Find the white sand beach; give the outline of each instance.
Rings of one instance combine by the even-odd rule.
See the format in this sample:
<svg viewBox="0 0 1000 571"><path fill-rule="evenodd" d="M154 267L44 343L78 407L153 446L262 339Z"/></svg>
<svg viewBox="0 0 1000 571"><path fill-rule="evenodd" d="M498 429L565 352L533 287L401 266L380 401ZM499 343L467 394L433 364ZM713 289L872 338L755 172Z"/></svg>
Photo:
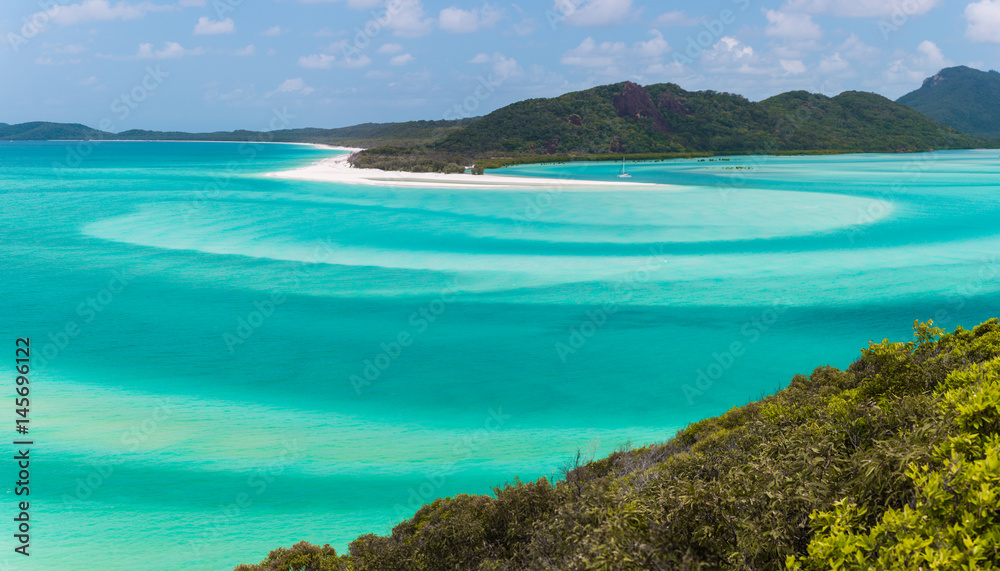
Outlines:
<svg viewBox="0 0 1000 571"><path fill-rule="evenodd" d="M357 168L347 162L351 154L364 149L356 148L327 146L323 148L346 151L345 154L319 161L309 166L282 172L270 173L266 175L275 178L368 185L417 188L424 187L474 188L493 187L509 189L534 189L558 187L585 190L627 189L632 190L669 190L675 188L670 185L622 181L595 181L528 177L490 174L478 175L466 174L418 173Z"/></svg>

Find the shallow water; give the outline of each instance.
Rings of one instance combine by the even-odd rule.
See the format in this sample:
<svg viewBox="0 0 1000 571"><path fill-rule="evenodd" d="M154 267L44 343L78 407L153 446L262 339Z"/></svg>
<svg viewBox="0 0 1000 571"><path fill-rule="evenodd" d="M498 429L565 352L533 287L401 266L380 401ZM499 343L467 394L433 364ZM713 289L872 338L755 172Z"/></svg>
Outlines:
<svg viewBox="0 0 1000 571"><path fill-rule="evenodd" d="M554 474L579 448L599 456L628 441L638 445L667 439L686 424L776 390L819 365L847 366L869 340L908 339L913 320L934 318L942 327L970 326L999 313L1000 161L997 151L815 157L740 157L725 161L686 160L628 165L634 181L670 184L661 191L575 190L565 185L529 190L393 189L271 179L262 173L302 166L332 153L300 145L97 143L77 166L65 143L0 143L0 259L3 263L4 339L32 337L32 565L7 557L14 569L226 569L302 539L343 549L359 533L384 533L427 500L457 493L485 493L506 481ZM617 181L618 163L579 163L504 169L504 174ZM3 512L13 518L13 490Z"/></svg>

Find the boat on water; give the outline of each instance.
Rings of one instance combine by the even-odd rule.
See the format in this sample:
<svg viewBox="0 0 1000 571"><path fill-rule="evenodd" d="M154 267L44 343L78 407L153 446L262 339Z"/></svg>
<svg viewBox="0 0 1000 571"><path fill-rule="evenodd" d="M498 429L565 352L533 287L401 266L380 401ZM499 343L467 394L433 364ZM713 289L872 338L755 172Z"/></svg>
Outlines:
<svg viewBox="0 0 1000 571"><path fill-rule="evenodd" d="M623 157L622 164L622 170L621 174L617 175L619 179L620 178L631 178L631 175L626 172L625 167L625 157Z"/></svg>

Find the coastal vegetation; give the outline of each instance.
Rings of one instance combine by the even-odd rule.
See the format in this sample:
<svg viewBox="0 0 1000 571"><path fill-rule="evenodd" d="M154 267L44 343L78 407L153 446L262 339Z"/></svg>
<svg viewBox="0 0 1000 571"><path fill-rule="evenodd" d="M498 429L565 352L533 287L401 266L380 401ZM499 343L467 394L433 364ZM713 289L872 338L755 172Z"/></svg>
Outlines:
<svg viewBox="0 0 1000 571"><path fill-rule="evenodd" d="M587 462L578 457L558 481L512 482L495 488L490 495L463 495L435 500L393 528L389 536L364 535L350 543L347 554L303 542L271 552L261 564L237 566L236 571L488 570L719 569L995 569L1000 567L1000 320L994 318L973 328L946 333L931 323L915 323L911 342L872 342L845 371L825 365L793 378L787 388L716 417L692 424L667 442L634 449L624 447L605 458Z"/></svg>

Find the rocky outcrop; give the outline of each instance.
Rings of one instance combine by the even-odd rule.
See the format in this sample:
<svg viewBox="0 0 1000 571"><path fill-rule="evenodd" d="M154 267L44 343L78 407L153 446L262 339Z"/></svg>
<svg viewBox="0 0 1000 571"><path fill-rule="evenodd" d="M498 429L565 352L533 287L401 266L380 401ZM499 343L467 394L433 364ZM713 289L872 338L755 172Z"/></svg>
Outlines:
<svg viewBox="0 0 1000 571"><path fill-rule="evenodd" d="M668 113L678 115L690 115L692 114L686 107L682 98L670 92L664 92L659 98L657 102L657 106L664 114Z"/></svg>
<svg viewBox="0 0 1000 571"><path fill-rule="evenodd" d="M622 92L618 95L614 96L612 102L619 117L626 117L634 119L652 119L654 130L667 134L671 130L663 114L654 104L648 93L640 86L631 82L625 82Z"/></svg>

